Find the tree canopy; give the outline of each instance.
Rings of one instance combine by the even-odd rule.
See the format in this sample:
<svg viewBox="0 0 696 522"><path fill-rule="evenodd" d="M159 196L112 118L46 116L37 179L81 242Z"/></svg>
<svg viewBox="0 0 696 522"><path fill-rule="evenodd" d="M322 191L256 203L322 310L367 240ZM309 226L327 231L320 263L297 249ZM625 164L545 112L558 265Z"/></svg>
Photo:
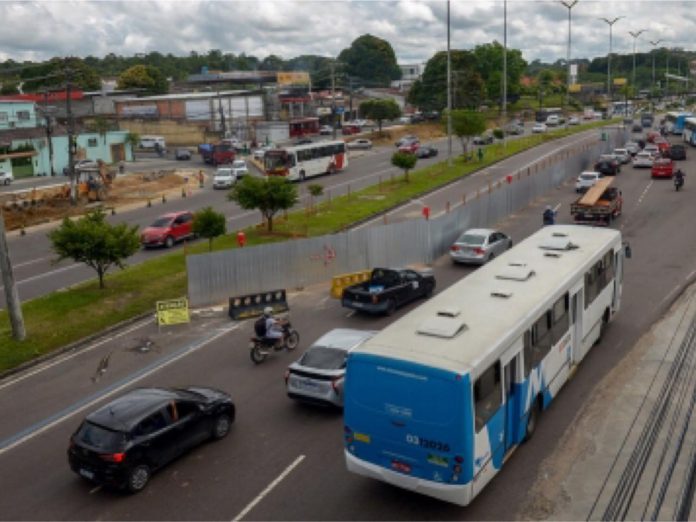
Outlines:
<svg viewBox="0 0 696 522"><path fill-rule="evenodd" d="M192 228L193 232L200 237L208 239L209 243L209 251L212 251L212 245L213 239L226 233L226 219L224 214L215 211L212 207L208 206L196 212L193 219Z"/></svg>
<svg viewBox="0 0 696 522"><path fill-rule="evenodd" d="M236 183L228 195L228 199L237 203L243 208L248 210L259 209L267 223L267 228L270 233L273 227L273 218L277 212L289 209L297 203L298 195L296 187L283 177L271 176L267 178L262 178L250 176L244 176L241 182Z"/></svg>
<svg viewBox="0 0 696 522"><path fill-rule="evenodd" d="M158 68L154 66L140 64L129 68L120 75L118 79L118 89L141 88L152 94L162 94L168 92L168 84L167 80Z"/></svg>
<svg viewBox="0 0 696 522"><path fill-rule="evenodd" d="M463 153L467 153L469 139L474 136L479 135L486 130L486 120L484 114L476 111L464 110L453 110L451 115L452 121L452 131L460 140L462 145Z"/></svg>
<svg viewBox="0 0 696 522"><path fill-rule="evenodd" d="M404 178L406 182L410 182L409 175L409 171L414 168L417 162L417 158L415 154L411 153L397 151L392 155L391 162L394 166L403 170L404 170Z"/></svg>
<svg viewBox="0 0 696 522"><path fill-rule="evenodd" d="M339 62L345 65L345 72L350 76L358 79L368 86L380 86L385 87L389 86L392 80L401 79L401 71L397 64L396 56L390 42L366 33L353 41L350 47L342 50L338 57Z"/></svg>
<svg viewBox="0 0 696 522"><path fill-rule="evenodd" d="M140 246L138 227L125 224L112 225L106 221L106 215L101 209L97 209L76 220L65 218L60 226L52 231L48 235L52 243L52 248L58 256L56 262L66 259L72 259L76 262L83 263L92 268L96 271L99 279L99 288L104 289L104 278L107 271L112 265L122 269L125 268L125 259L137 252Z"/></svg>
<svg viewBox="0 0 696 522"><path fill-rule="evenodd" d="M377 121L380 133L382 129L382 122L385 120L392 120L401 116L401 110L397 103L392 99L372 99L361 103L359 109L360 114L364 117Z"/></svg>

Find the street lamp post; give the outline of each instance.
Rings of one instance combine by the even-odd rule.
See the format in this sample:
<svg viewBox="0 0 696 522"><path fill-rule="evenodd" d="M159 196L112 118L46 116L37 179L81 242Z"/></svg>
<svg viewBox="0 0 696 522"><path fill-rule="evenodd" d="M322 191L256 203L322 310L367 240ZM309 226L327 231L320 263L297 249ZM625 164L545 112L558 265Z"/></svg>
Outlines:
<svg viewBox="0 0 696 522"><path fill-rule="evenodd" d="M448 166L452 167L452 104L451 81L451 60L450 37L450 0L447 0L447 124L448 146Z"/></svg>
<svg viewBox="0 0 696 522"><path fill-rule="evenodd" d="M637 39L640 35L646 31L646 29L642 29L635 32L629 30L629 34L633 37L633 59L632 82L632 87L637 91L635 82L636 82L635 76L636 72L636 45Z"/></svg>
<svg viewBox="0 0 696 522"><path fill-rule="evenodd" d="M506 138L505 127L507 124L507 0L504 0L504 36L503 41L504 41L503 64L503 81L502 90L503 88L502 98L503 132L503 146L506 147Z"/></svg>
<svg viewBox="0 0 696 522"><path fill-rule="evenodd" d="M609 49L607 71L607 94L610 102L612 101L611 78L611 65L612 43L612 32L613 26L616 22L625 17L621 16L610 20L606 18L598 18L603 21L609 25Z"/></svg>
<svg viewBox="0 0 696 522"><path fill-rule="evenodd" d="M665 40L659 39L658 40L648 42L653 46L652 61L652 87L654 90L655 86L655 54L656 46Z"/></svg>
<svg viewBox="0 0 696 522"><path fill-rule="evenodd" d="M560 3L568 9L568 33L567 56L567 83L566 102L566 106L569 106L570 93L571 71L571 64L570 60L571 50L571 14L572 8L576 5L579 0L575 0L569 1L565 0L561 0Z"/></svg>

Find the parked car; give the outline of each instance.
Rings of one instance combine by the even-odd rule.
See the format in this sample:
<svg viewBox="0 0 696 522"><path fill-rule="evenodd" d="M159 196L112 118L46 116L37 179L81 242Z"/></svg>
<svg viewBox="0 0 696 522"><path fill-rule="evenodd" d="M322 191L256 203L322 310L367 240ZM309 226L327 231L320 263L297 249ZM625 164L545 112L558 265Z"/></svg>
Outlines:
<svg viewBox="0 0 696 522"><path fill-rule="evenodd" d="M579 118L575 116L571 116L568 120L568 125L579 125L580 123L580 122Z"/></svg>
<svg viewBox="0 0 696 522"><path fill-rule="evenodd" d="M613 155L617 160L621 164L626 164L630 162L631 156L627 149L623 148L617 148L613 150Z"/></svg>
<svg viewBox="0 0 696 522"><path fill-rule="evenodd" d="M7 185L9 185L14 179L12 172L4 171L0 171L0 184Z"/></svg>
<svg viewBox="0 0 696 522"><path fill-rule="evenodd" d="M653 155L648 152L643 151L637 153L633 158L633 167L638 168L652 168L654 161Z"/></svg>
<svg viewBox="0 0 696 522"><path fill-rule="evenodd" d="M297 361L292 363L285 372L285 379L287 394L290 398L302 401L330 405L343 408L343 392L347 358L350 351L361 345L375 335L378 331L370 331L339 328L332 330L313 343Z"/></svg>
<svg viewBox="0 0 696 522"><path fill-rule="evenodd" d="M667 158L659 158L655 160L651 169L651 178L672 178L674 171L674 163L671 159Z"/></svg>
<svg viewBox="0 0 696 522"><path fill-rule="evenodd" d="M600 173L605 176L614 176L620 173L620 167L618 161L612 157L606 157L609 155L602 155L599 160L595 163L594 168L595 171Z"/></svg>
<svg viewBox="0 0 696 522"><path fill-rule="evenodd" d="M223 167L217 169L213 177L213 189L229 189L235 184L237 180L237 176L235 172L232 167Z"/></svg>
<svg viewBox="0 0 696 522"><path fill-rule="evenodd" d="M249 175L248 166L246 160L235 160L230 167L234 174L237 180L242 177Z"/></svg>
<svg viewBox="0 0 696 522"><path fill-rule="evenodd" d="M329 135L333 133L333 127L329 125L324 125L320 127L319 132L320 135Z"/></svg>
<svg viewBox="0 0 696 522"><path fill-rule="evenodd" d="M427 158L434 157L438 155L438 149L434 147L430 146L422 146L417 149L415 154L419 158Z"/></svg>
<svg viewBox="0 0 696 522"><path fill-rule="evenodd" d="M492 144L494 141L494 137L492 133L488 132L487 132L479 136L475 136L472 140L473 145L485 145Z"/></svg>
<svg viewBox="0 0 696 522"><path fill-rule="evenodd" d="M132 390L88 415L71 437L67 454L70 467L77 474L92 482L124 489L133 493L141 491L146 487L152 473L196 446L210 439L222 439L228 434L235 417L235 405L229 395L216 389L194 386L180 389L144 388Z"/></svg>
<svg viewBox="0 0 696 522"><path fill-rule="evenodd" d="M397 148L410 143L415 142L419 142L419 138L417 136L413 135L405 135L396 142L395 145Z"/></svg>
<svg viewBox="0 0 696 522"><path fill-rule="evenodd" d="M149 247L164 246L168 248L172 247L176 242L193 237L192 225L193 221L193 214L189 211L180 211L165 214L158 218L149 226L144 229L141 234L141 243L145 248Z"/></svg>
<svg viewBox="0 0 696 522"><path fill-rule="evenodd" d="M673 160L686 160L686 149L684 145L680 144L673 144L670 149L669 153L669 157Z"/></svg>
<svg viewBox="0 0 696 522"><path fill-rule="evenodd" d="M577 178L575 188L578 193L584 192L596 184L597 181L604 176L599 172L585 171L580 174Z"/></svg>
<svg viewBox="0 0 696 522"><path fill-rule="evenodd" d="M175 159L178 160L191 160L192 156L191 152L189 149L183 148L178 148L176 149L175 150Z"/></svg>
<svg viewBox="0 0 696 522"><path fill-rule="evenodd" d="M532 128L531 132L534 133L543 133L547 132L547 128L546 124L540 122L536 122Z"/></svg>
<svg viewBox="0 0 696 522"><path fill-rule="evenodd" d="M499 231L490 229L471 229L464 232L455 242L450 248L450 257L454 263L461 263L484 264L512 247L513 243L511 238Z"/></svg>
<svg viewBox="0 0 696 522"><path fill-rule="evenodd" d="M373 144L370 139L361 138L346 143L346 147L349 149L371 149Z"/></svg>
<svg viewBox="0 0 696 522"><path fill-rule="evenodd" d="M435 288L436 282L431 269L421 270L376 268L371 272L370 280L344 288L342 296L342 306L351 309L368 313L391 315L400 306L418 298L430 296Z"/></svg>

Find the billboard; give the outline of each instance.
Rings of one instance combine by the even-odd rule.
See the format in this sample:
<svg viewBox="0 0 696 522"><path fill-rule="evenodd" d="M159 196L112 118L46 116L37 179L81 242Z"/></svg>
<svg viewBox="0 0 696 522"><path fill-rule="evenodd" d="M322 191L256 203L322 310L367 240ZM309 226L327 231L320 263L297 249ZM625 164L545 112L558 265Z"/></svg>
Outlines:
<svg viewBox="0 0 696 522"><path fill-rule="evenodd" d="M277 81L278 85L310 85L310 78L308 72L277 72Z"/></svg>
<svg viewBox="0 0 696 522"><path fill-rule="evenodd" d="M616 86L622 86L626 84L627 83L627 79L625 78L614 78L613 81L613 85Z"/></svg>

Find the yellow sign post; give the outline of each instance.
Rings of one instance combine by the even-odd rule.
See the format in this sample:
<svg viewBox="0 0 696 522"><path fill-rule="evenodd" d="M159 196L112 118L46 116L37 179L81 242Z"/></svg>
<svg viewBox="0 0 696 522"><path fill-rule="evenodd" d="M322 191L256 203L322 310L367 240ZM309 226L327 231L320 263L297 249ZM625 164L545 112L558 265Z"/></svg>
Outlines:
<svg viewBox="0 0 696 522"><path fill-rule="evenodd" d="M188 302L186 298L156 301L157 320L159 326L179 324L191 322L190 321Z"/></svg>

